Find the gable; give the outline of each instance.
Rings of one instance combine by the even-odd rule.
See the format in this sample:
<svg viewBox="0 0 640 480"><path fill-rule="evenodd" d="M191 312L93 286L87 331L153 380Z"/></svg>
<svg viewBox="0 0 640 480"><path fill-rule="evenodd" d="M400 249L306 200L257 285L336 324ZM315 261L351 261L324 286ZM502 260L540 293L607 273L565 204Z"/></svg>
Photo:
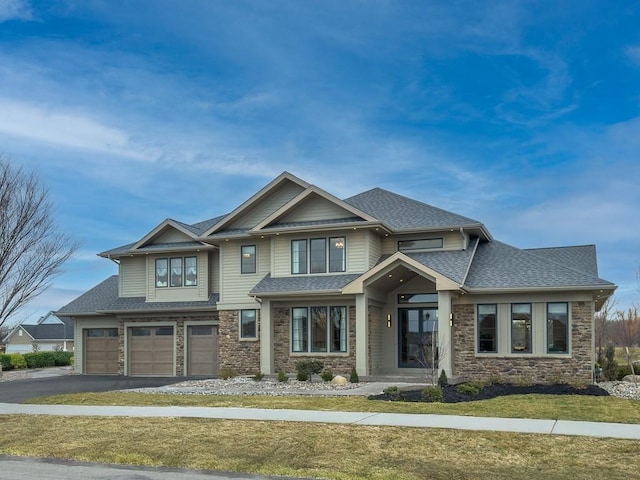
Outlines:
<svg viewBox="0 0 640 480"><path fill-rule="evenodd" d="M312 194L293 209L278 219L276 223L294 223L314 221L354 218L354 214L346 210L342 207L316 194ZM356 219L362 221L362 217Z"/></svg>
<svg viewBox="0 0 640 480"><path fill-rule="evenodd" d="M167 226L157 234L151 240L148 244L159 245L157 244L178 243L192 241L192 237L191 237L180 231L170 226Z"/></svg>

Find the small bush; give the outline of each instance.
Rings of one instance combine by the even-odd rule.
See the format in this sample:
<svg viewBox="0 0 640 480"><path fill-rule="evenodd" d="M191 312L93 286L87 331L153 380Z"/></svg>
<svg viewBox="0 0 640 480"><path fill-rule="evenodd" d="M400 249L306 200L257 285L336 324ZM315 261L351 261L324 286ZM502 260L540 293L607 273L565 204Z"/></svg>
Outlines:
<svg viewBox="0 0 640 480"><path fill-rule="evenodd" d="M12 368L17 369L26 369L27 365L25 359L23 355L19 353L13 353L9 355L10 357L11 364Z"/></svg>
<svg viewBox="0 0 640 480"><path fill-rule="evenodd" d="M605 352L605 358L603 364L601 364L602 368L602 372L608 381L613 381L617 380L618 376L618 365L615 359L615 346L612 342L606 345Z"/></svg>
<svg viewBox="0 0 640 480"><path fill-rule="evenodd" d="M4 371L12 370L15 367L13 367L11 359L11 355L7 354L0 354L0 364L2 368L3 372Z"/></svg>
<svg viewBox="0 0 640 480"><path fill-rule="evenodd" d="M321 374L321 376L322 380L326 382L330 382L333 378L334 377L333 372L331 368L326 368Z"/></svg>
<svg viewBox="0 0 640 480"><path fill-rule="evenodd" d="M53 354L55 366L66 366L72 364L73 352L55 351Z"/></svg>
<svg viewBox="0 0 640 480"><path fill-rule="evenodd" d="M470 396L474 396L478 394L482 390L483 386L478 383L470 382L468 383L463 383L456 386L456 390L458 393Z"/></svg>
<svg viewBox="0 0 640 480"><path fill-rule="evenodd" d="M427 386L422 390L422 395L425 401L430 402L443 402L443 392L441 387L435 386Z"/></svg>
<svg viewBox="0 0 640 480"><path fill-rule="evenodd" d="M313 374L319 374L323 368L323 364L320 360L306 359L296 362L297 379L300 381L305 381L309 380Z"/></svg>
<svg viewBox="0 0 640 480"><path fill-rule="evenodd" d="M39 351L37 352L25 353L23 356L27 366L27 368L42 368L46 367L55 366L55 359L54 352L50 351Z"/></svg>
<svg viewBox="0 0 640 480"><path fill-rule="evenodd" d="M625 376L630 375L632 374L631 369L629 365L617 365L617 374L614 380L622 380Z"/></svg>
<svg viewBox="0 0 640 480"><path fill-rule="evenodd" d="M277 378L280 383L286 382L288 381L288 377L284 371L283 370L279 370L278 372L278 376Z"/></svg>
<svg viewBox="0 0 640 480"><path fill-rule="evenodd" d="M230 379L236 377L236 373L233 369L228 367L225 367L219 370L219 377L222 379Z"/></svg>
<svg viewBox="0 0 640 480"><path fill-rule="evenodd" d="M533 385L533 380L531 376L526 374L525 374L517 376L514 380L514 383L519 386L525 387Z"/></svg>
<svg viewBox="0 0 640 480"><path fill-rule="evenodd" d="M303 370L298 370L296 374L296 379L299 381L304 382L309 380L310 376L308 372Z"/></svg>
<svg viewBox="0 0 640 480"><path fill-rule="evenodd" d="M350 375L350 383L359 383L359 377L355 367L352 367L352 369Z"/></svg>
<svg viewBox="0 0 640 480"><path fill-rule="evenodd" d="M503 376L497 373L492 373L492 374L488 376L485 383L488 385L501 384L505 383Z"/></svg>
<svg viewBox="0 0 640 480"><path fill-rule="evenodd" d="M400 395L400 391L398 387L396 386L392 386L385 388L382 393L389 395L392 399L398 399Z"/></svg>
<svg viewBox="0 0 640 480"><path fill-rule="evenodd" d="M443 388L448 385L448 379L445 371L443 370L442 369L439 377L438 380L438 387L439 385L442 389Z"/></svg>
<svg viewBox="0 0 640 480"><path fill-rule="evenodd" d="M253 378L253 380L258 382L264 379L264 375L262 372L258 372L254 374L252 378Z"/></svg>

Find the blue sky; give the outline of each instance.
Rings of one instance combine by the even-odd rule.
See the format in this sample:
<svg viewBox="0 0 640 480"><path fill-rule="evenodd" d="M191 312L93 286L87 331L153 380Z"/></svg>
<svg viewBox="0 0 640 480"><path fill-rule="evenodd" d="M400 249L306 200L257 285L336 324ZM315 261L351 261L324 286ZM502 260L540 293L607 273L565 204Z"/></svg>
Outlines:
<svg viewBox="0 0 640 480"><path fill-rule="evenodd" d="M167 217L191 223L229 212L285 169L343 198L378 186L484 222L496 239L522 248L596 243L601 276L618 284L618 306L624 308L640 301L636 278L640 255L640 2L558 2L320 1L179 1L160 0L50 1L0 0L0 152L17 164L36 171L49 188L60 227L83 243L80 251L51 289L20 314L16 320L57 309L116 271L116 266L95 253L137 240Z"/></svg>

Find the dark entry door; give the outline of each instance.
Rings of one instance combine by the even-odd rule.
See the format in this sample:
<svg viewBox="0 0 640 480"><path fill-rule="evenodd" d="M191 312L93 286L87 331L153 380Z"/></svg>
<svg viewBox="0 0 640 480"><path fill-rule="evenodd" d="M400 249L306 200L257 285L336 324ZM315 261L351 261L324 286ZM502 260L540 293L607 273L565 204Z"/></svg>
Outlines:
<svg viewBox="0 0 640 480"><path fill-rule="evenodd" d="M399 339L399 367L410 368L432 368L437 365L438 345L438 307L425 307L423 308L401 308L398 313Z"/></svg>

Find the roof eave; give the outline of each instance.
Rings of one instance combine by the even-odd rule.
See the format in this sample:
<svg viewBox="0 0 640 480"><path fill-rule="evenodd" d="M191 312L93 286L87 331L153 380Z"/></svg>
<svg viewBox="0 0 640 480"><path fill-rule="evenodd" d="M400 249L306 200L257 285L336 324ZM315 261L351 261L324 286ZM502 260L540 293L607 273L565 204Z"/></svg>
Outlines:
<svg viewBox="0 0 640 480"><path fill-rule="evenodd" d="M498 288L486 287L471 287L465 286L464 290L470 294L484 294L489 293L493 294L508 293L530 293L537 292L560 291L595 291L599 290L603 293L608 292L612 293L618 287L614 285L595 285L583 286L567 286L545 287L502 287Z"/></svg>
<svg viewBox="0 0 640 480"><path fill-rule="evenodd" d="M283 296L321 296L330 294L333 295L338 295L342 294L342 289L331 289L329 290L322 290L292 291L270 292L252 292L248 295L254 298L276 297Z"/></svg>
<svg viewBox="0 0 640 480"><path fill-rule="evenodd" d="M321 231L330 229L333 230L351 230L377 228L381 229L383 233L392 233L391 229L390 229L380 222L376 221L365 221L361 222L355 222L351 224L345 223L331 223L319 225L294 226L290 227L272 228L265 230L252 230L251 235L277 235L281 233L310 232Z"/></svg>

